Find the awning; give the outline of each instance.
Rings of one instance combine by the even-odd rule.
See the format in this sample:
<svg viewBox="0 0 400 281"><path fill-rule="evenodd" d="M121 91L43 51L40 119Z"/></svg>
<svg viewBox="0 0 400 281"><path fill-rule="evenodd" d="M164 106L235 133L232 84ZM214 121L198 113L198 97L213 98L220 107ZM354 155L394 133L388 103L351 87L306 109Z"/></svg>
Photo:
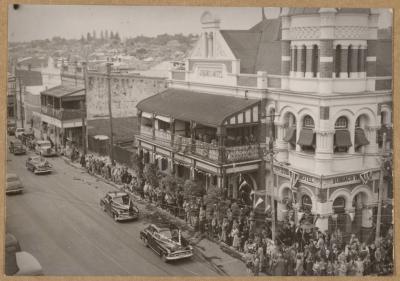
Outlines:
<svg viewBox="0 0 400 281"><path fill-rule="evenodd" d="M229 96L209 94L179 89L174 89L170 88L163 92L145 99L141 101L137 104L137 108L141 111L155 113L158 115L167 116L184 121L194 121L194 122L215 127L222 125L225 120L236 113L244 112L246 110L260 103L260 101L256 99L252 99L238 98Z"/></svg>
<svg viewBox="0 0 400 281"><path fill-rule="evenodd" d="M355 147L356 149L361 146L366 145L370 144L369 143L368 139L366 138L364 130L360 128L356 128L355 133L355 138L354 143L355 141Z"/></svg>
<svg viewBox="0 0 400 281"><path fill-rule="evenodd" d="M350 133L348 130L336 130L334 137L334 145L337 147L348 147L352 146L351 138Z"/></svg>
<svg viewBox="0 0 400 281"><path fill-rule="evenodd" d="M287 130L286 134L283 140L290 143L290 144L295 145L296 145L296 127L292 126L290 126Z"/></svg>
<svg viewBox="0 0 400 281"><path fill-rule="evenodd" d="M315 145L315 135L312 129L304 129L304 128L300 131L300 135L297 144L301 145L302 146L311 146Z"/></svg>

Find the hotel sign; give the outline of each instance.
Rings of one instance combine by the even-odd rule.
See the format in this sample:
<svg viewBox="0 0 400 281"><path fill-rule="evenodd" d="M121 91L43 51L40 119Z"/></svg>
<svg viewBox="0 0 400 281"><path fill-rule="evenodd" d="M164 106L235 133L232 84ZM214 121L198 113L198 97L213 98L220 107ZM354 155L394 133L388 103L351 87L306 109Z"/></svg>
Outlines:
<svg viewBox="0 0 400 281"><path fill-rule="evenodd" d="M334 186L338 186L354 184L360 183L365 184L373 180L377 180L379 177L379 172L368 171L366 172L358 173L354 174L338 176L336 177L330 178L324 181L324 185L329 187Z"/></svg>
<svg viewBox="0 0 400 281"><path fill-rule="evenodd" d="M319 184L319 179L312 176L295 172L283 167L278 166L274 166L274 173L283 177L290 179L294 186L295 186L297 182L308 184L315 186Z"/></svg>

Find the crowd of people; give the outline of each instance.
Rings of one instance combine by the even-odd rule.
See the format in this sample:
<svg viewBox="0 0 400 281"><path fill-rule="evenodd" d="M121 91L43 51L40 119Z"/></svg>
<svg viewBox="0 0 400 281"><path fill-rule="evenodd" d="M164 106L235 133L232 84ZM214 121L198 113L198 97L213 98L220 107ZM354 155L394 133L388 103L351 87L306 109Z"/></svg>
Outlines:
<svg viewBox="0 0 400 281"><path fill-rule="evenodd" d="M385 236L368 244L358 239L354 233L348 238L338 229L330 233L320 231L314 227L307 229L288 222L279 225L275 240L272 240L271 226L268 220L260 221L252 208L241 201L230 200L227 206L222 203L227 201L222 200L210 206L205 204L202 197L185 198L182 188L178 188L173 192L168 192L165 186L161 184L157 187L153 187L143 179L139 179L124 166L117 165L109 162L108 158L91 155L82 155L80 161L81 165L86 168L89 173L98 175L123 186L127 190L136 194L144 200L168 211L172 214L183 219L196 230L212 239L220 242L244 256L249 273L255 275L263 274L275 276L306 275L338 276L387 275L393 273L393 231L392 226L386 231Z"/></svg>

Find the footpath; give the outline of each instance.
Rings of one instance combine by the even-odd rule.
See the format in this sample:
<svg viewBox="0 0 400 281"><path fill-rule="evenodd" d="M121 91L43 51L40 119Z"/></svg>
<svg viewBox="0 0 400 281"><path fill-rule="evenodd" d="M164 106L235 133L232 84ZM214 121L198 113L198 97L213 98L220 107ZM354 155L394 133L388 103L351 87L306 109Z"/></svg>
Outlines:
<svg viewBox="0 0 400 281"><path fill-rule="evenodd" d="M183 236L187 237L195 249L198 253L200 258L212 265L217 272L221 275L234 276L248 276L247 269L245 265L243 255L225 244L215 240L211 240L197 232L183 220L174 216L167 211L159 207L140 198L140 197L133 193L128 192L132 196L140 211L142 216L146 217L152 220L167 221L176 225L182 230ZM123 186L107 180L100 176L96 175L91 175L108 184L118 190L122 190ZM68 158L64 156L61 156L67 164L78 169L84 170L78 162L73 162Z"/></svg>

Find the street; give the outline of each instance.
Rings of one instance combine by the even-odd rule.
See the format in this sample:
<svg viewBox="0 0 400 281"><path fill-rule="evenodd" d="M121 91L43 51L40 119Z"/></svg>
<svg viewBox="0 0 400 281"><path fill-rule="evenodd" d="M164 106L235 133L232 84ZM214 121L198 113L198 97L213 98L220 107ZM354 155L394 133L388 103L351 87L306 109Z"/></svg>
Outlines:
<svg viewBox="0 0 400 281"><path fill-rule="evenodd" d="M179 261L171 263L165 263L150 249L145 247L139 237L139 232L148 222L142 218L138 221L117 223L99 208L99 200L107 191L114 190L111 186L69 165L61 158L48 158L54 169L54 173L47 175L35 175L25 168L25 162L28 156L15 156L9 153L7 161L7 172L18 174L25 188L23 195L8 195L6 199L6 231L15 235L19 241L23 250L31 253L38 259L42 266L45 275L173 275L177 276L200 275L217 275L210 264L196 254L192 259Z"/></svg>

